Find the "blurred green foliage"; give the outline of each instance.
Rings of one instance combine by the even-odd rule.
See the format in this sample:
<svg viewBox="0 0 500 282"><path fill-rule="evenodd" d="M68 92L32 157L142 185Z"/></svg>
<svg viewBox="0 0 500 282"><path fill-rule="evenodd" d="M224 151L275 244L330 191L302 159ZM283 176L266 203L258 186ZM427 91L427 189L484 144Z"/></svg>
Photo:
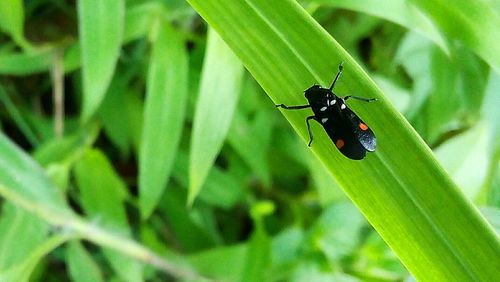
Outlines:
<svg viewBox="0 0 500 282"><path fill-rule="evenodd" d="M345 195L328 171L315 159L249 73L245 71L232 52L184 0L131 0L31 1L9 0L0 2L0 169L0 193L5 199L0 201L0 281L138 281L199 280L206 277L230 281L402 281L412 276ZM362 65L396 107L408 119L464 193L498 229L500 218L500 99L499 52L492 54L483 44L500 45L496 31L479 40L480 25L473 24L462 36L436 12L426 16L431 1L414 1L408 13L405 0L383 8L375 1L305 1L299 2ZM467 8L477 11L487 8L484 23L498 23L499 8L470 5L452 7L457 18ZM176 272L142 252L144 246L187 271ZM57 86L64 90L62 101L58 99ZM76 213L86 220L80 225ZM91 246L80 237L98 244ZM62 134L55 128L62 123Z"/></svg>

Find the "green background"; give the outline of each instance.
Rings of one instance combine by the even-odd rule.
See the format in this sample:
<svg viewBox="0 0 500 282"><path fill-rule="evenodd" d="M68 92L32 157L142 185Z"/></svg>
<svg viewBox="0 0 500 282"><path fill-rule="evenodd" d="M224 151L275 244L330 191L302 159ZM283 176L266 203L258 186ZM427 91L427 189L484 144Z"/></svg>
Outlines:
<svg viewBox="0 0 500 282"><path fill-rule="evenodd" d="M400 281L414 278L423 281L495 281L500 275L500 246L497 232L500 227L500 2L491 1L392 0L388 1L306 0L162 0L126 0L34 1L6 0L0 2L0 238L0 281ZM334 91L340 96L355 95L379 100L369 104L351 99L348 104L377 134L378 149L361 161L351 161L339 153L318 124L311 125L316 139L309 149L305 119L311 111L279 111L273 104L304 105L303 91L315 83L328 87L342 60L345 70Z"/></svg>

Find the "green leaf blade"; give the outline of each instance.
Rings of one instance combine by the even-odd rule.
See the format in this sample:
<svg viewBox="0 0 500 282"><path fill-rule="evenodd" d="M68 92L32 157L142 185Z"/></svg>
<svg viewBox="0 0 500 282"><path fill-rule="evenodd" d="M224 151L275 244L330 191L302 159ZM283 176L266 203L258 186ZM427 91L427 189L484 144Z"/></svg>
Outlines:
<svg viewBox="0 0 500 282"><path fill-rule="evenodd" d="M89 253L80 242L74 241L70 242L66 250L67 262L71 278L76 282L99 282L103 281L102 273L97 264Z"/></svg>
<svg viewBox="0 0 500 282"><path fill-rule="evenodd" d="M51 67L54 56L54 49L45 49L34 52L26 53L18 53L16 52L0 54L0 74L7 75L13 75L24 76L47 71Z"/></svg>
<svg viewBox="0 0 500 282"><path fill-rule="evenodd" d="M330 83L339 62L344 61L344 73L336 88L337 93L379 98L379 102L367 104L350 102L350 106L377 133L378 143L377 151L360 162L351 161L341 155L317 124L312 127L316 137L311 150L324 164L353 201L417 279L426 280L452 279L461 280L481 279L487 281L495 278L500 263L497 259L500 247L497 237L475 208L461 194L434 158L432 153L408 123L389 103L367 75L339 45L294 1L275 2L260 0L234 1L222 5L217 1L188 0L190 4L215 28L269 95L276 104L299 105L305 101L302 91L316 82L326 86ZM305 111L282 112L303 139L308 140L304 118L311 113Z"/></svg>
<svg viewBox="0 0 500 282"><path fill-rule="evenodd" d="M146 219L152 212L165 188L175 157L182 131L182 126L184 121L187 98L188 57L182 40L169 25L159 25L158 33L151 56L148 76L142 137L139 160L139 201L142 218Z"/></svg>
<svg viewBox="0 0 500 282"><path fill-rule="evenodd" d="M124 28L125 4L123 0L111 0L107 1L93 0L83 0L78 2L79 30L80 37L83 83L83 87L84 93L83 97L82 120L87 121L99 107L103 99L107 89L111 81L120 52Z"/></svg>
<svg viewBox="0 0 500 282"><path fill-rule="evenodd" d="M3 192L18 198L23 198L23 201L34 203L40 203L45 205L54 211L64 214L68 214L69 210L62 196L59 192L47 178L42 168L26 155L22 154L16 146L2 133L0 136L0 193Z"/></svg>
<svg viewBox="0 0 500 282"><path fill-rule="evenodd" d="M205 58L199 95L194 116L191 144L189 171L189 178L190 182L189 187L188 203L190 206L198 194L222 146L229 129L239 96L243 67L238 59L213 30L210 30L208 34L208 45Z"/></svg>

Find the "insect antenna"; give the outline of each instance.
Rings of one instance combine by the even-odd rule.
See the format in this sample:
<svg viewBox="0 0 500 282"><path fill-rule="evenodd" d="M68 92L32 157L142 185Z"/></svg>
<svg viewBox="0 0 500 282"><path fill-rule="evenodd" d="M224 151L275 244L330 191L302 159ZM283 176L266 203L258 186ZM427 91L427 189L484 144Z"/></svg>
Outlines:
<svg viewBox="0 0 500 282"><path fill-rule="evenodd" d="M339 78L343 70L343 63L345 62L341 62L338 68L339 69L337 74L336 75L336 76L329 89L331 91L334 87L334 86Z"/></svg>

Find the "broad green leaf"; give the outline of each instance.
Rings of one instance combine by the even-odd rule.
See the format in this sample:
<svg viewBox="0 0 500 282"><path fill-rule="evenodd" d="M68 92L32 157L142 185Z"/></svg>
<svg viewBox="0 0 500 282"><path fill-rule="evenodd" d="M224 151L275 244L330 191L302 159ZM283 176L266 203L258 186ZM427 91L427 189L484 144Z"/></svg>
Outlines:
<svg viewBox="0 0 500 282"><path fill-rule="evenodd" d="M408 29L413 30L431 40L441 48L446 51L448 50L446 43L442 36L431 21L412 3L402 0L379 1L375 0L307 0L310 2L346 9L371 15L396 23Z"/></svg>
<svg viewBox="0 0 500 282"><path fill-rule="evenodd" d="M157 26L157 33L154 39L148 74L147 87L144 115L144 121L139 158L139 201L142 219L147 219L156 206L165 188L174 161L181 135L184 120L187 96L188 57L185 49L183 40L175 30L165 22L159 22Z"/></svg>
<svg viewBox="0 0 500 282"><path fill-rule="evenodd" d="M410 2L418 7L431 18L445 36L451 40L459 40L466 46L472 50L498 72L500 72L500 45L498 41L500 37L500 15L495 12L487 1L462 1L456 0L452 1L436 0L411 0Z"/></svg>
<svg viewBox="0 0 500 282"><path fill-rule="evenodd" d="M111 165L104 155L100 151L89 149L75 167L75 176L80 192L82 205L85 212L91 219L97 220L104 226L114 230L123 235L130 236L130 229L128 225L124 204L126 193L126 186L113 169ZM140 265L131 259L113 250L105 249L104 252L116 272L122 279L130 281L141 281L141 269Z"/></svg>
<svg viewBox="0 0 500 282"><path fill-rule="evenodd" d="M376 103L365 104L349 100L350 107L377 133L378 143L377 151L368 155L363 161L352 161L341 155L318 124L312 127L315 137L311 150L328 169L343 189L416 278L420 280L495 280L498 275L500 244L492 229L473 206L461 193L435 159L429 149L406 121L388 102L374 83L347 53L294 1L238 0L221 2L216 0L187 0L219 34L240 59L275 103L299 105L305 102L302 91L316 82L325 85L330 84L340 61L344 61L344 72L336 88L336 93L357 93L362 96L380 98ZM311 112L305 111L282 111L285 116L303 139L307 141L308 135L304 120Z"/></svg>
<svg viewBox="0 0 500 282"><path fill-rule="evenodd" d="M83 83L82 120L85 122L93 115L100 105L104 97L113 75L116 63L120 54L120 50L124 28L125 6L124 0L109 0L105 1L95 0L82 0L77 2L78 6L79 34L81 49L81 54Z"/></svg>
<svg viewBox="0 0 500 282"><path fill-rule="evenodd" d="M17 75L21 76L30 75L36 73L45 72L49 70L51 66L54 55L54 49L44 49L35 52L25 53L21 53L17 52L0 54L0 74L7 75Z"/></svg>
<svg viewBox="0 0 500 282"><path fill-rule="evenodd" d="M241 80L243 73L243 67L237 58L214 31L210 29L208 33L207 46L202 74L201 84L194 115L193 128L191 142L189 169L189 185L188 204L191 205L198 194L224 142L224 140L229 129L239 96Z"/></svg>
<svg viewBox="0 0 500 282"><path fill-rule="evenodd" d="M98 265L89 253L79 241L73 241L68 244L68 246L66 250L67 264L72 281L79 282L97 282L104 281L102 275L101 271Z"/></svg>

